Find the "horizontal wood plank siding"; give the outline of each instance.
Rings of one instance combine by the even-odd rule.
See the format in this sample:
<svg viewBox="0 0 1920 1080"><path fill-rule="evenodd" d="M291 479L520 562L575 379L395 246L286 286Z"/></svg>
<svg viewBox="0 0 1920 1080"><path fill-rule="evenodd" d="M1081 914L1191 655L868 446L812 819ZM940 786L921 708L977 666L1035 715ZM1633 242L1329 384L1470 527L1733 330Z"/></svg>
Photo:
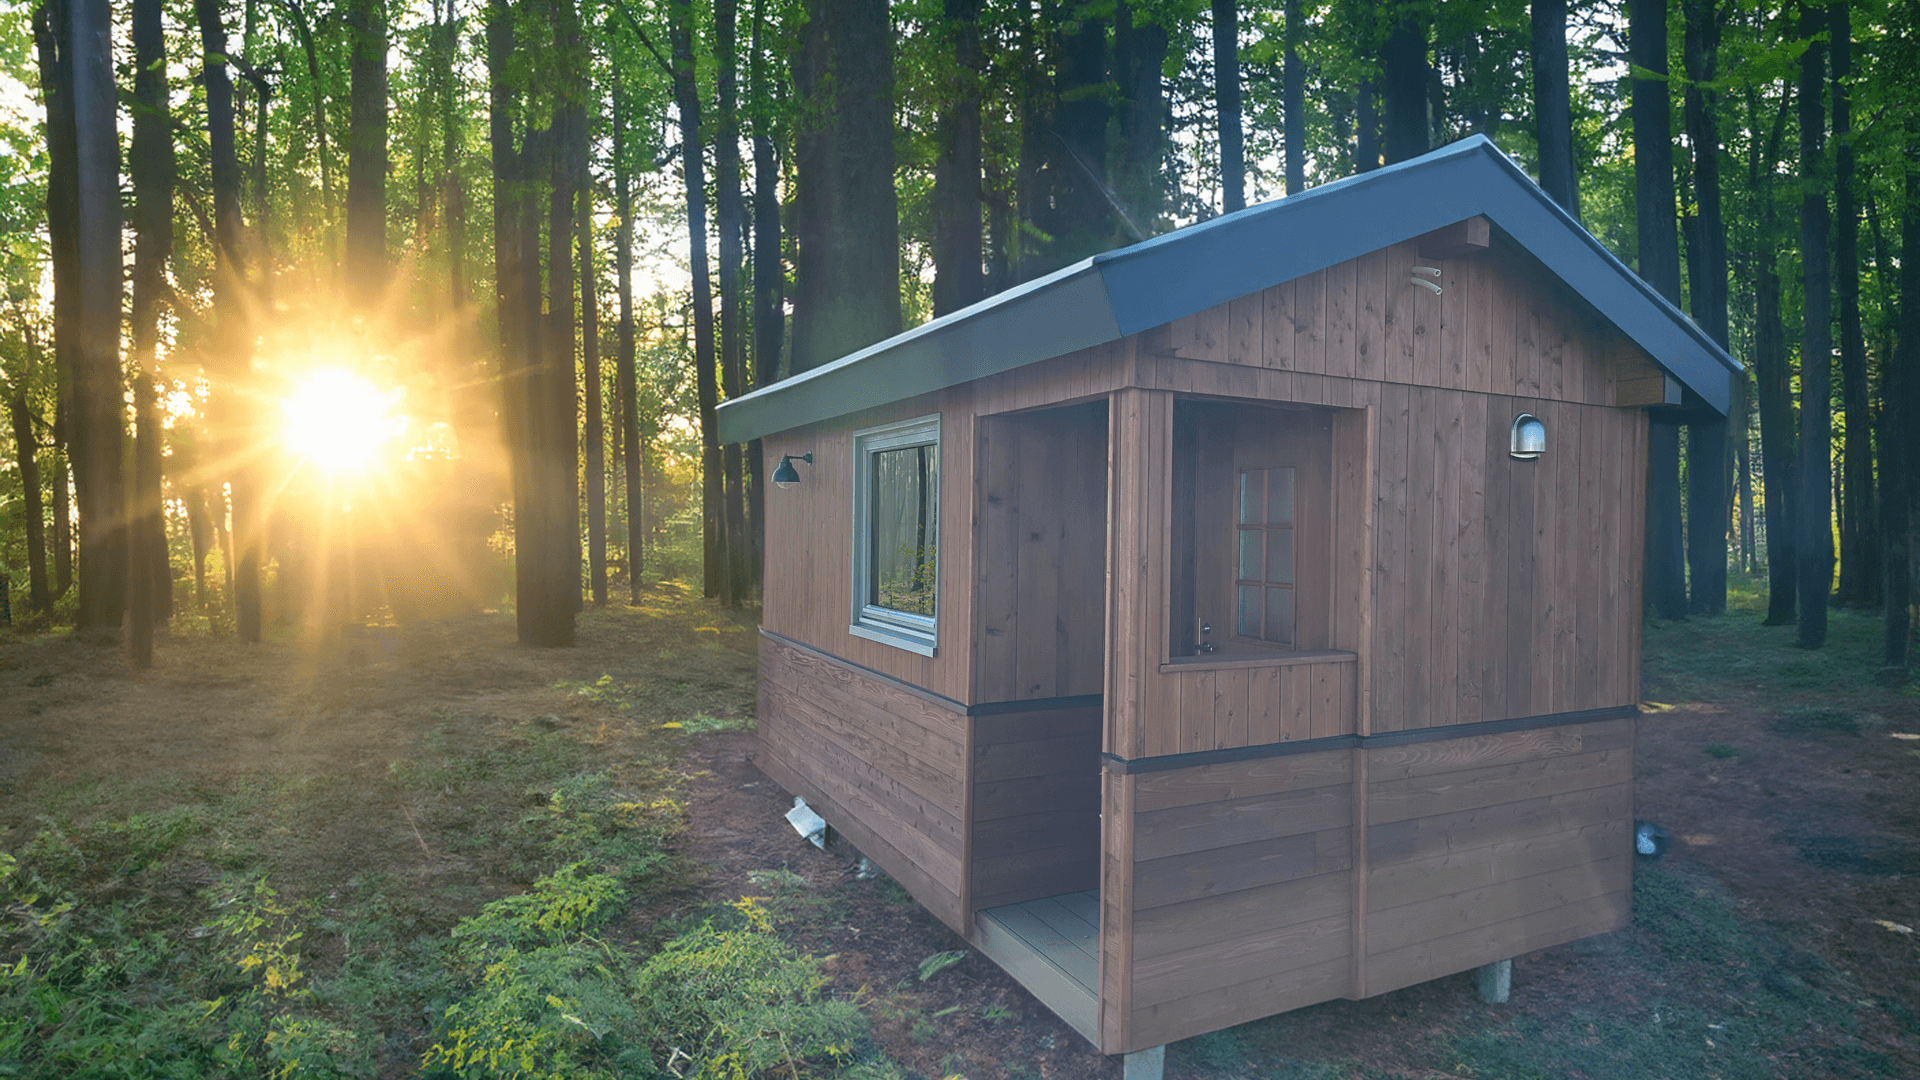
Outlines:
<svg viewBox="0 0 1920 1080"><path fill-rule="evenodd" d="M968 719L963 711L942 706L842 662L762 637L760 662L761 688L757 727L761 751L755 760L777 783L803 798L939 918L958 931L965 933L964 878Z"/></svg>
<svg viewBox="0 0 1920 1080"><path fill-rule="evenodd" d="M1101 708L1094 706L1026 713L1007 713L973 717L972 815L969 875L973 910L1098 888L1100 877L1100 820L1099 755L1102 733Z"/></svg>
<svg viewBox="0 0 1920 1080"><path fill-rule="evenodd" d="M1351 967L1352 753L1331 751L1135 775L1132 821L1134 870L1129 883L1132 925L1130 1050L1343 995Z"/></svg>
<svg viewBox="0 0 1920 1080"><path fill-rule="evenodd" d="M1601 722L1368 750L1365 986L1372 995L1625 925L1632 876L1631 793L1634 719Z"/></svg>

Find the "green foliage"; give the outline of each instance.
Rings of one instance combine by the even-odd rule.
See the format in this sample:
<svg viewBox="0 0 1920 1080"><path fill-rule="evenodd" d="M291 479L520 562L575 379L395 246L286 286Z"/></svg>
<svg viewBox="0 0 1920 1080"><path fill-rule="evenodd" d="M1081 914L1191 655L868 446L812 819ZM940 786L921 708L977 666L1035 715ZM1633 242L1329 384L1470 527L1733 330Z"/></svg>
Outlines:
<svg viewBox="0 0 1920 1080"><path fill-rule="evenodd" d="M745 921L738 929L721 930L708 923L672 941L639 969L634 984L657 1061L687 1077L740 1080L777 1068L798 1075L810 1065L841 1061L849 1055L853 1040L864 1033L865 1023L855 1002L822 999L816 962L792 949L775 934L770 917L754 900L744 899L734 906Z"/></svg>
<svg viewBox="0 0 1920 1080"><path fill-rule="evenodd" d="M1703 752L1709 756L1718 759L1730 759L1736 757L1741 752L1736 748L1727 744L1717 743L1711 743L1703 746Z"/></svg>
<svg viewBox="0 0 1920 1080"><path fill-rule="evenodd" d="M926 982L938 974L964 961L969 954L966 950L950 950L933 954L922 960L918 967L918 977L920 982Z"/></svg>

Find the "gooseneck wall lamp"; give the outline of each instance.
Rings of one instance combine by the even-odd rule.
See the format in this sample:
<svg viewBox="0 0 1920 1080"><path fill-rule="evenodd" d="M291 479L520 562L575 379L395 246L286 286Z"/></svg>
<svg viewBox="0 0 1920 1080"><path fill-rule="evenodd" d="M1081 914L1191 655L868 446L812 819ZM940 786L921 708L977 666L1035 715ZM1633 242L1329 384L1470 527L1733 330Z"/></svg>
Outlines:
<svg viewBox="0 0 1920 1080"><path fill-rule="evenodd" d="M800 483L800 477L793 464L796 459L811 465L813 461L813 454L808 452L801 455L783 455L780 463L772 475L771 480L775 486L783 489L794 487Z"/></svg>

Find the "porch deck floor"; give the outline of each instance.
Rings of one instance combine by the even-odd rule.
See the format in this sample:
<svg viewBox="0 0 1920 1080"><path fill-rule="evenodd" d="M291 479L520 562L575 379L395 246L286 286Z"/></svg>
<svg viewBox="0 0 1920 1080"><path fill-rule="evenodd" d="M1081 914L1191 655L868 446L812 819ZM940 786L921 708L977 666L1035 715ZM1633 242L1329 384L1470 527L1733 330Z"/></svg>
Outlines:
<svg viewBox="0 0 1920 1080"><path fill-rule="evenodd" d="M1097 1046L1098 950L1099 895L1096 889L981 910L976 913L976 945L1043 1003Z"/></svg>

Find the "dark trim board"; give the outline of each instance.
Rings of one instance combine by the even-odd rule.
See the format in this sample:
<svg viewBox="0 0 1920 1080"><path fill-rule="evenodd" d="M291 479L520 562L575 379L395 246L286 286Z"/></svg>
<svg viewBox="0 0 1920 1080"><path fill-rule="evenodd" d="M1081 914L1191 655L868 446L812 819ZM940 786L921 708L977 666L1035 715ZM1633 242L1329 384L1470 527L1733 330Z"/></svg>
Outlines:
<svg viewBox="0 0 1920 1080"><path fill-rule="evenodd" d="M1101 758L1105 770L1125 775L1164 771L1290 755L1349 749L1374 749L1427 742L1467 738L1625 718L1638 715L1638 706L1630 705L1467 724L1439 726L1364 736L1346 735L1226 749L1130 759L1103 752Z"/></svg>

